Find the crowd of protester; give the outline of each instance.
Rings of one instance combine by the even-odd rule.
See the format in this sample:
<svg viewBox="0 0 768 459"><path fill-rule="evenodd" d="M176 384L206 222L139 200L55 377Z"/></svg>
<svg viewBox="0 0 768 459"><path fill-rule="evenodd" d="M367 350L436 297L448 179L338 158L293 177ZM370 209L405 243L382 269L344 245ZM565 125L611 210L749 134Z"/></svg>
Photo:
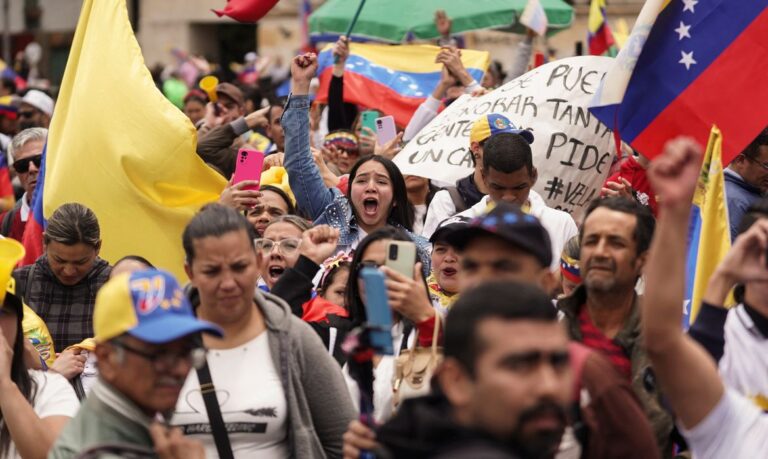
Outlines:
<svg viewBox="0 0 768 459"><path fill-rule="evenodd" d="M688 218L703 153L689 138L671 141L653 162L632 149L579 220L549 206L533 188L538 178L530 145L541 140L499 112L477 118L470 131L473 172L452 185L402 174L392 159L441 109L463 94L481 94L522 73L530 59L530 33L504 76L499 65L480 83L463 68L458 49L447 43L435 60L444 67L440 82L395 139L382 145L360 119L363 108L344 102L344 70L350 47L339 38L327 105L313 102L318 57L310 53L298 55L286 69L256 69L256 56L250 56L236 81L217 84L215 104L196 84L211 70L202 61L176 52L180 65L158 84L168 94L168 80L177 78L188 92L176 102L197 129L199 157L229 181L218 202L205 205L188 224L179 243L185 254L186 286L147 259L130 253L112 265L99 256L102 238L97 214L81 203L62 204L47 220L43 254L35 263L12 271L0 312L0 458L150 457L197 458L377 457L408 458L743 458L768 456L768 384L764 348L768 333L768 200L768 129L759 135L726 169L726 197L734 244L711 278L699 315L688 332L681 328ZM54 99L40 88L21 91L5 80L0 99L0 141L13 173L18 196L3 204L0 235L20 241L30 216ZM392 327L367 329L374 289L362 280L372 269L382 274ZM260 182L232 180L238 150L245 146L267 153ZM414 248L405 273L387 262L398 243ZM253 72L290 80L291 92L285 101L270 95L274 85ZM384 332L386 345L370 346L375 331ZM738 305L724 308L732 288Z"/></svg>

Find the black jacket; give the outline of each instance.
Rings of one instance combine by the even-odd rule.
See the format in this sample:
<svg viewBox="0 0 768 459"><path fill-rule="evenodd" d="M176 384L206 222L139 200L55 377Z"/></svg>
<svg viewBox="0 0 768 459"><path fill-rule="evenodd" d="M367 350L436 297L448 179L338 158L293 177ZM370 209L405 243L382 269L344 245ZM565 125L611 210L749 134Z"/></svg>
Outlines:
<svg viewBox="0 0 768 459"><path fill-rule="evenodd" d="M379 453L377 457L388 457L401 459L416 458L452 459L465 458L504 459L513 459L518 457L509 447L480 432L468 429L458 425L452 420L450 402L442 395L436 394L404 401L395 416L377 430L376 439L383 446L384 454Z"/></svg>

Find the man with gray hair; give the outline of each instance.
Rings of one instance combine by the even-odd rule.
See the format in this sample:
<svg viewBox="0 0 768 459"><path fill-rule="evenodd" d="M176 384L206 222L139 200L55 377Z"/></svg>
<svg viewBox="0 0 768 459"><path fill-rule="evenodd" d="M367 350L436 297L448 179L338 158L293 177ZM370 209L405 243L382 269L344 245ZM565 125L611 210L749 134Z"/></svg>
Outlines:
<svg viewBox="0 0 768 459"><path fill-rule="evenodd" d="M13 166L24 190L22 198L15 204L14 208L0 216L0 235L21 241L25 227L31 212L31 205L37 181L48 130L40 127L23 130L15 136L9 146L9 152L14 161Z"/></svg>
<svg viewBox="0 0 768 459"><path fill-rule="evenodd" d="M79 203L67 203L56 209L48 221L43 239L44 253L33 264L22 267L14 271L17 293L41 318L47 325L52 337L55 349L62 350L93 336L93 315L96 293L108 279L111 268L106 261L98 257L101 244L99 223L93 211Z"/></svg>

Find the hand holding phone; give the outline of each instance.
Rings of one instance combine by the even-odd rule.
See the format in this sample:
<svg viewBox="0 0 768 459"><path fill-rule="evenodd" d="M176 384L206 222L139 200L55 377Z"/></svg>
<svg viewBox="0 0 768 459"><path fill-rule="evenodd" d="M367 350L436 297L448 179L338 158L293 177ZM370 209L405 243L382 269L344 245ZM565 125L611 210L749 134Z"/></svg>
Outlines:
<svg viewBox="0 0 768 459"><path fill-rule="evenodd" d="M375 119L375 124L377 136L377 142L379 145L383 145L395 138L397 134L394 118L393 116L387 116L379 118Z"/></svg>
<svg viewBox="0 0 768 459"><path fill-rule="evenodd" d="M250 180L259 182L261 175L265 156L262 152L245 148L241 148L238 153L236 160L235 171L233 181L233 185L246 180ZM259 186L257 185L243 187L244 190L249 190L258 191Z"/></svg>
<svg viewBox="0 0 768 459"><path fill-rule="evenodd" d="M408 278L413 279L414 266L416 262L416 247L414 243L409 241L400 241L390 240L385 245L386 257L385 266L399 273Z"/></svg>
<svg viewBox="0 0 768 459"><path fill-rule="evenodd" d="M379 113L375 110L367 110L362 112L361 117L361 127L365 128L369 128L372 132L376 132L376 120L379 116Z"/></svg>

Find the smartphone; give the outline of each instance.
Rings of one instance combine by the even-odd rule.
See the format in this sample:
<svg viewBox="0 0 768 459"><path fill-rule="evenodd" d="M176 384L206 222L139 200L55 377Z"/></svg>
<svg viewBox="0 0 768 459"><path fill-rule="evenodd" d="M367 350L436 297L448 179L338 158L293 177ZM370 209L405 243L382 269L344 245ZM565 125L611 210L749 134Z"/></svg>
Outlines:
<svg viewBox="0 0 768 459"><path fill-rule="evenodd" d="M237 156L233 184L248 180L252 180L259 181L262 171L265 156L263 152L244 148L240 148ZM260 186L250 186L243 188L246 190L258 190Z"/></svg>
<svg viewBox="0 0 768 459"><path fill-rule="evenodd" d="M414 243L409 241L388 241L386 245L386 257L385 266L386 266L408 278L413 278L414 267L416 260L416 247Z"/></svg>
<svg viewBox="0 0 768 459"><path fill-rule="evenodd" d="M372 347L377 353L385 355L393 355L394 353L391 330L392 326L392 314L388 302L387 292L385 284L385 276L380 270L370 267L366 267L361 270L361 276L364 286L366 300L365 304L370 341Z"/></svg>
<svg viewBox="0 0 768 459"><path fill-rule="evenodd" d="M361 126L369 128L372 132L376 132L376 120L379 116L378 112L374 110L368 110L362 112L361 117Z"/></svg>
<svg viewBox="0 0 768 459"><path fill-rule="evenodd" d="M395 138L397 134L394 118L393 116L384 116L386 117L377 118L375 121L376 126L377 142L379 145L383 145Z"/></svg>

